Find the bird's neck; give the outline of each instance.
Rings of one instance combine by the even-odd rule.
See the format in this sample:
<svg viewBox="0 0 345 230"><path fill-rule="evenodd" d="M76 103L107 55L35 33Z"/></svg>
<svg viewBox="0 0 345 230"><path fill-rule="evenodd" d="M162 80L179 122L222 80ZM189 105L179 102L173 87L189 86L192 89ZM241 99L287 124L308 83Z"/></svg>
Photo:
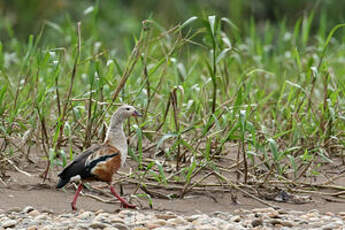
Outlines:
<svg viewBox="0 0 345 230"><path fill-rule="evenodd" d="M111 121L106 135L105 142L113 146L118 149L121 153L121 165L123 166L124 163L127 157L127 150L128 152L127 142L123 128L123 120L122 120L114 114L111 119Z"/></svg>

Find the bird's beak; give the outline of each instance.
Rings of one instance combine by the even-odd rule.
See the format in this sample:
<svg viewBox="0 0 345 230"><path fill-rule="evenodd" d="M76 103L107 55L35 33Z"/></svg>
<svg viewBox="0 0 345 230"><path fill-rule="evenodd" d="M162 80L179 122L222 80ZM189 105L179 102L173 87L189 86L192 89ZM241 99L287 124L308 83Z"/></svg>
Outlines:
<svg viewBox="0 0 345 230"><path fill-rule="evenodd" d="M132 116L136 117L140 117L143 115L140 113L136 110L135 110L132 115Z"/></svg>

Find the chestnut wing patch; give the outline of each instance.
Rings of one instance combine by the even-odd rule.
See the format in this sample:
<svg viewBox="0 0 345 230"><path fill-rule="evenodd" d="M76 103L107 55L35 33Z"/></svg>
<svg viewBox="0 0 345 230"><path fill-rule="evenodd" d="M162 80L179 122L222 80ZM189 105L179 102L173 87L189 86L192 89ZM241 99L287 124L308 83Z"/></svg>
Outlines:
<svg viewBox="0 0 345 230"><path fill-rule="evenodd" d="M87 161L85 166L90 175L90 177L94 177L99 180L107 182L111 182L113 173L115 173L120 167L121 162L121 158L120 151L114 147L108 145L104 145L104 147L99 150L89 157Z"/></svg>
<svg viewBox="0 0 345 230"><path fill-rule="evenodd" d="M110 155L105 155L101 156L98 158L90 162L86 167L90 169L92 169L96 167L98 163L105 162L111 158L115 157L116 156L120 154L117 152L115 153L114 153Z"/></svg>

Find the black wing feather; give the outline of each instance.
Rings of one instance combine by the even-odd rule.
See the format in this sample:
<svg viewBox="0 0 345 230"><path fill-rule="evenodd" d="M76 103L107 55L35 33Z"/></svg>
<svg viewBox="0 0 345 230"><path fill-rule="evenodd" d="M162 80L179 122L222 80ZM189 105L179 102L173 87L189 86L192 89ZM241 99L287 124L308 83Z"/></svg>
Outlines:
<svg viewBox="0 0 345 230"><path fill-rule="evenodd" d="M79 175L81 176L81 178L85 179L91 176L90 173L90 169L87 168L89 167L85 167L85 163L87 159L90 155L96 151L97 151L102 148L102 145L95 145L97 146L93 146L86 150L82 153L68 165L66 166L62 172L57 175L61 178L60 179L58 185L55 187L59 188L63 187L65 185L69 182L72 177Z"/></svg>

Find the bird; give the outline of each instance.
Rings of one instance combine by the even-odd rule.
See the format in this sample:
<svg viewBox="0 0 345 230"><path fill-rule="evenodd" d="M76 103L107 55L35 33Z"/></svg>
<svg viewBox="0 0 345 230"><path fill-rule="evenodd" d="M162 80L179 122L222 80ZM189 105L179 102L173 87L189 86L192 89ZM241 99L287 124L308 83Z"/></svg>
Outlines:
<svg viewBox="0 0 345 230"><path fill-rule="evenodd" d="M71 203L72 210L77 210L76 205L77 199L83 187L83 182L94 181L100 181L108 183L111 192L121 203L122 207L127 208L136 208L136 206L129 203L118 195L111 184L113 175L119 168L123 166L126 160L128 148L127 141L123 127L123 122L132 116L142 116L133 106L127 105L122 105L112 115L105 139L103 143L94 145L87 149L79 155L58 174L59 180L56 188L58 189L64 187L68 182L72 181L79 180L80 182L73 199Z"/></svg>

